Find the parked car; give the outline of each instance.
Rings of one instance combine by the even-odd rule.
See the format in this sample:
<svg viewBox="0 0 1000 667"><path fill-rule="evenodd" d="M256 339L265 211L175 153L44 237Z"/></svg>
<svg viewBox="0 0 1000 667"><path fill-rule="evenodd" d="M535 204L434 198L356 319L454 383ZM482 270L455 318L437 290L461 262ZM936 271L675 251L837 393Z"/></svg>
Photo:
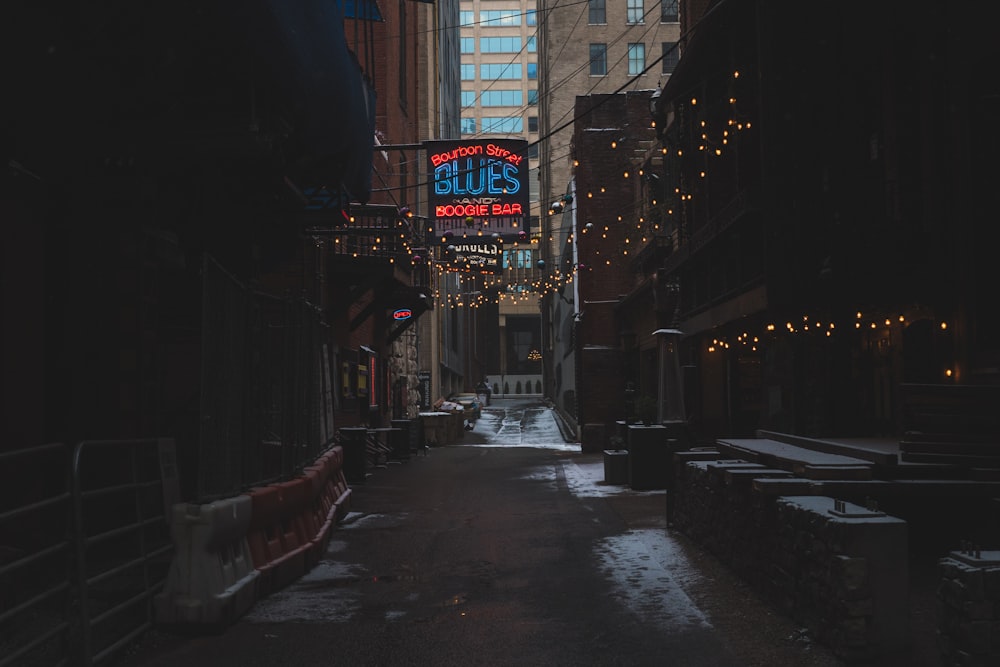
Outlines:
<svg viewBox="0 0 1000 667"><path fill-rule="evenodd" d="M462 405L465 415L465 420L474 421L481 417L481 406L477 394L470 392L460 392L450 395L448 400Z"/></svg>

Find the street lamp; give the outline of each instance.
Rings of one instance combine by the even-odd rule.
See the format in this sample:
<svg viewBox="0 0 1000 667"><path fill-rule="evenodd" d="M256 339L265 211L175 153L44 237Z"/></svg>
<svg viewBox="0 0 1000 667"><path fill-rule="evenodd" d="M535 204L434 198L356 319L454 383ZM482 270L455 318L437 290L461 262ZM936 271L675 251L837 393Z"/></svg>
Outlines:
<svg viewBox="0 0 1000 667"><path fill-rule="evenodd" d="M662 95L662 89L658 86L651 96L649 101L650 107L650 113L654 122L658 124L662 115L658 107L660 99Z"/></svg>

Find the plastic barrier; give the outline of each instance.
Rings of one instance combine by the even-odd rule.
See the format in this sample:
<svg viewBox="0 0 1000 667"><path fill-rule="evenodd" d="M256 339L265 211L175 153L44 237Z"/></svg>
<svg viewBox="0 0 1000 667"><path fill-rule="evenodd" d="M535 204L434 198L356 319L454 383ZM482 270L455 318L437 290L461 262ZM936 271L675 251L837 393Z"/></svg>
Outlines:
<svg viewBox="0 0 1000 667"><path fill-rule="evenodd" d="M246 537L251 517L251 499L247 496L239 496L203 505L178 503L172 506L171 528L175 551L163 590L154 597L155 620L159 624L173 625L178 624L229 625L252 606L256 598L256 583L259 573L254 569Z"/></svg>
<svg viewBox="0 0 1000 667"><path fill-rule="evenodd" d="M332 466L328 485L336 506L336 521L338 522L343 519L349 509L352 492L347 481L344 469L345 457L343 449L339 446L331 450L332 456Z"/></svg>
<svg viewBox="0 0 1000 667"><path fill-rule="evenodd" d="M261 574L258 584L258 596L263 597L286 586L306 572L306 553L311 545L303 533L302 516L307 511L308 483L304 477L288 482L251 489L249 495L252 505L251 518L247 539L254 565Z"/></svg>
<svg viewBox="0 0 1000 667"><path fill-rule="evenodd" d="M306 553L306 570L311 570L320 560L328 542L331 522L327 517L332 514L332 507L324 490L328 473L328 465L325 460L321 458L314 464L305 468L303 472L303 477L308 485L310 498L309 507L304 518L307 530L306 536L310 543L310 547Z"/></svg>
<svg viewBox="0 0 1000 667"><path fill-rule="evenodd" d="M343 473L343 449L337 446L320 456L315 463L303 470L303 476L309 488L309 508L305 522L308 527L307 535L312 545L307 556L307 565L309 569L317 563L328 545L333 527L343 518L347 511L351 494Z"/></svg>

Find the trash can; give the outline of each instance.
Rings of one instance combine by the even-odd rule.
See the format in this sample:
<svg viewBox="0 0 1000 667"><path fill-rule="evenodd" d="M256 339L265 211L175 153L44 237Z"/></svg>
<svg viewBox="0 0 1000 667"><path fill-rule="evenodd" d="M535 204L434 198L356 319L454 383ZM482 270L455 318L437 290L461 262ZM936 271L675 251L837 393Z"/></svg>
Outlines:
<svg viewBox="0 0 1000 667"><path fill-rule="evenodd" d="M612 449L603 449L604 461L604 483L621 485L628 484L629 481L628 450L622 449L610 450Z"/></svg>
<svg viewBox="0 0 1000 667"><path fill-rule="evenodd" d="M629 470L629 486L634 490L666 489L667 485L668 468L670 456L667 439L667 429L661 425L629 425L628 430Z"/></svg>
<svg viewBox="0 0 1000 667"><path fill-rule="evenodd" d="M362 427L346 427L339 429L340 439L344 454L343 467L344 476L349 485L357 485L365 483L367 475L367 429Z"/></svg>
<svg viewBox="0 0 1000 667"><path fill-rule="evenodd" d="M392 449L392 458L399 460L407 460L410 458L411 448L410 442L412 438L411 433L412 428L410 419L394 419L390 421L392 428L392 433L390 433L390 445Z"/></svg>

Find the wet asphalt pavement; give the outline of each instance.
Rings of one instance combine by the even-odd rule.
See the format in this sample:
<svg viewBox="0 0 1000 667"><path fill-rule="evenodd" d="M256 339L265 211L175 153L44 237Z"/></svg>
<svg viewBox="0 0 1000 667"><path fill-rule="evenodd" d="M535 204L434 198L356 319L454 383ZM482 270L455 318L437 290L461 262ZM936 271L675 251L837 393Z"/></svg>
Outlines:
<svg viewBox="0 0 1000 667"><path fill-rule="evenodd" d="M636 665L719 667L774 666L831 667L842 664L769 609L712 558L666 527L664 491L639 492L603 483L603 456L580 453L578 445L563 441L552 412L535 401L495 400L459 445L431 448L427 454L372 470L365 484L354 487L350 514L335 531L323 561L301 580L259 602L237 623L216 636L185 637L152 631L117 664L125 666L422 665L448 666L563 665Z"/></svg>

